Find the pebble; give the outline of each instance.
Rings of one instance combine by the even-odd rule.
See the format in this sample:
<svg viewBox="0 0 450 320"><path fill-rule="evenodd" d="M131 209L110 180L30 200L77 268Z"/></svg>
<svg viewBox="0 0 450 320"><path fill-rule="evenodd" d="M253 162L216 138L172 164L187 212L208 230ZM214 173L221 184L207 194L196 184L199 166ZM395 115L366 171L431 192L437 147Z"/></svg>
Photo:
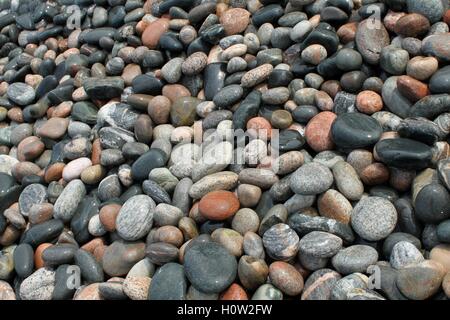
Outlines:
<svg viewBox="0 0 450 320"><path fill-rule="evenodd" d="M244 288L252 291L256 289L266 282L269 272L269 268L266 263L263 259L259 259L249 256L242 256L239 261L238 266L238 276Z"/></svg>
<svg viewBox="0 0 450 320"><path fill-rule="evenodd" d="M290 186L293 191L298 194L307 195L312 195L319 194L325 191L330 188L333 182L333 176L330 170L326 167L318 163L308 163L302 166L293 173L290 180Z"/></svg>
<svg viewBox="0 0 450 320"><path fill-rule="evenodd" d="M121 276L126 275L129 271L136 263L144 258L145 254L145 244L142 242L125 242L121 240L117 240L107 247L104 251L102 262L103 271L110 276Z"/></svg>
<svg viewBox="0 0 450 320"><path fill-rule="evenodd" d="M199 210L201 215L208 219L213 220L224 220L234 215L238 211L240 204L238 199L235 194L231 192L222 190L208 192L205 196L204 195L201 199L199 203Z"/></svg>
<svg viewBox="0 0 450 320"><path fill-rule="evenodd" d="M148 294L148 300L186 300L187 284L185 273L186 271L185 269L186 267L177 263L170 262L164 265L160 268L158 270L153 277L150 283Z"/></svg>
<svg viewBox="0 0 450 320"><path fill-rule="evenodd" d="M220 293L230 286L236 277L238 268L236 260L225 248L220 245L213 242L207 242L194 245L185 253L184 262L185 274L188 279L197 290L207 293Z"/></svg>
<svg viewBox="0 0 450 320"><path fill-rule="evenodd" d="M314 151L319 152L332 149L334 146L331 133L331 127L336 117L334 113L327 111L323 111L318 114L311 119L308 123L305 129L305 137L308 144Z"/></svg>
<svg viewBox="0 0 450 320"><path fill-rule="evenodd" d="M445 274L444 270L440 264L431 260L426 260L421 263L404 268L400 270L397 276L396 284L400 291L408 298L414 300L424 300L435 294L439 289Z"/></svg>
<svg viewBox="0 0 450 320"><path fill-rule="evenodd" d="M348 275L357 272L366 273L369 266L373 265L377 262L378 258L378 254L376 250L369 246L365 245L354 245L341 250L332 258L332 264L336 271L337 271L341 274Z"/></svg>
<svg viewBox="0 0 450 320"><path fill-rule="evenodd" d="M353 200L353 201L361 199L364 191L364 186L359 177L357 172L353 166L347 162L343 161L339 161L332 167L332 171L336 185L339 191L349 200Z"/></svg>
<svg viewBox="0 0 450 320"><path fill-rule="evenodd" d="M268 255L274 259L283 261L287 261L294 257L297 253L299 248L299 238L295 231L291 229L288 225L283 223L280 223L273 226L264 233L263 238L263 243L265 248Z"/></svg>
<svg viewBox="0 0 450 320"><path fill-rule="evenodd" d="M76 211L78 206L86 194L86 189L82 181L78 179L73 179L75 180L70 181L59 196L54 205L53 211L54 213L54 217L62 220L63 221L70 221Z"/></svg>
<svg viewBox="0 0 450 320"><path fill-rule="evenodd" d="M401 269L410 265L417 264L423 261L425 259L415 245L407 241L401 241L394 245L390 257L390 263L393 268L397 269Z"/></svg>
<svg viewBox="0 0 450 320"><path fill-rule="evenodd" d="M40 268L24 280L21 284L19 293L22 300L51 300L54 288L55 282L55 272L49 269L45 268Z"/></svg>
<svg viewBox="0 0 450 320"><path fill-rule="evenodd" d="M30 86L24 83L18 82L17 82L8 86L7 93L8 98L15 103L21 106L25 106L30 104L34 101L35 97L35 93L34 89Z"/></svg>
<svg viewBox="0 0 450 320"><path fill-rule="evenodd" d="M255 291L255 292L252 297L252 300L282 300L283 296L282 292L270 284L265 284L261 286Z"/></svg>
<svg viewBox="0 0 450 320"><path fill-rule="evenodd" d="M132 241L140 239L150 231L153 221L153 210L156 206L153 200L149 197L145 195L137 195L127 200L122 206L116 219L116 228L120 236L125 240Z"/></svg>
<svg viewBox="0 0 450 320"><path fill-rule="evenodd" d="M380 139L382 133L382 129L379 123L373 117L359 113L343 113L345 114L338 115L331 127L331 135L336 147L344 149L351 149L364 148L374 144Z"/></svg>
<svg viewBox="0 0 450 320"><path fill-rule="evenodd" d="M301 296L301 300L329 300L331 295L331 291L334 286L341 278L340 274L330 269L325 268L316 271L311 274L305 282L304 289Z"/></svg>
<svg viewBox="0 0 450 320"><path fill-rule="evenodd" d="M353 209L351 216L351 224L356 233L364 239L370 241L377 241L387 237L394 229L397 222L397 212L394 206L386 199L379 197L367 197L360 200Z"/></svg>

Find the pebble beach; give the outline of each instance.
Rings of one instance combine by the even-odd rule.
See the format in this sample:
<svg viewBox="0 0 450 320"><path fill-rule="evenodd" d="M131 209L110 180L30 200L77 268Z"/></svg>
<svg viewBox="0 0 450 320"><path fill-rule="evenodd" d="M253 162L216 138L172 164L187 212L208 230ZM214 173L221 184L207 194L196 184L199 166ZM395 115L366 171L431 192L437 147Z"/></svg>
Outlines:
<svg viewBox="0 0 450 320"><path fill-rule="evenodd" d="M450 300L450 0L0 0L0 300Z"/></svg>

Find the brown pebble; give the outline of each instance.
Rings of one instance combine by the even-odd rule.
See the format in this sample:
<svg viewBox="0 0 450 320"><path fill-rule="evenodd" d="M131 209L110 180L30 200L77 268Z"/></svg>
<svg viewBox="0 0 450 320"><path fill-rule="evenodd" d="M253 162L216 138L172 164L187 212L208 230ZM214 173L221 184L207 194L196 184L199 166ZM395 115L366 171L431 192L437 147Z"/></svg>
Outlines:
<svg viewBox="0 0 450 320"><path fill-rule="evenodd" d="M238 186L237 193L238 197L242 207L253 207L257 205L261 196L262 192L260 187L248 184L241 184Z"/></svg>
<svg viewBox="0 0 450 320"><path fill-rule="evenodd" d="M158 95L160 96L155 96L148 104L148 113L155 124L163 124L168 123L169 116L170 114L171 104L171 100L165 96Z"/></svg>
<svg viewBox="0 0 450 320"><path fill-rule="evenodd" d="M212 220L224 220L232 216L236 213L240 206L239 200L234 193L227 191L219 190L210 192L204 196L202 198L199 203L199 210L201 214L206 218Z"/></svg>
<svg viewBox="0 0 450 320"><path fill-rule="evenodd" d="M169 28L169 20L165 18L160 18L155 21L151 23L147 26L142 34L142 43L150 49L155 49L157 46L160 38Z"/></svg>
<svg viewBox="0 0 450 320"><path fill-rule="evenodd" d="M244 287L249 290L256 290L260 286L265 283L269 273L269 268L266 263L265 260L256 258L251 256L245 255L240 258L238 265L238 276L240 281Z"/></svg>
<svg viewBox="0 0 450 320"><path fill-rule="evenodd" d="M330 111L325 111L321 112L312 118L308 123L305 130L305 137L307 142L309 146L317 152L325 151L326 150L330 150L334 148L334 144L331 137L331 126L337 115Z"/></svg>
<svg viewBox="0 0 450 320"><path fill-rule="evenodd" d="M10 225L7 226L3 232L0 237L0 246L1 244L4 248L13 244L18 240L21 235L21 230L17 228L10 224Z"/></svg>
<svg viewBox="0 0 450 320"><path fill-rule="evenodd" d="M414 103L427 96L430 94L428 87L426 84L409 76L402 75L397 78L397 87L400 93L409 100Z"/></svg>
<svg viewBox="0 0 450 320"><path fill-rule="evenodd" d="M221 300L248 300L248 296L245 290L238 284L237 283L233 283L228 289L221 294L220 299Z"/></svg>
<svg viewBox="0 0 450 320"><path fill-rule="evenodd" d="M44 203L40 204L35 204L31 207L29 212L28 219L31 224L37 224L42 223L51 219L53 214L53 205L50 203Z"/></svg>
<svg viewBox="0 0 450 320"><path fill-rule="evenodd" d="M240 8L231 8L223 13L220 17L220 22L224 28L227 35L231 35L240 33L244 31L247 27L250 21L250 14L247 10Z"/></svg>
<svg viewBox="0 0 450 320"><path fill-rule="evenodd" d="M373 163L368 166L363 170L362 171L360 175L361 180L367 185L377 185L385 183L389 180L389 170L384 164L380 163Z"/></svg>
<svg viewBox="0 0 450 320"><path fill-rule="evenodd" d="M425 34L430 28L430 23L427 18L420 14L416 13L411 13L405 15L398 19L395 25L394 30L396 33L404 37L412 37L416 38L421 35Z"/></svg>
<svg viewBox="0 0 450 320"><path fill-rule="evenodd" d="M356 98L356 108L361 112L370 115L383 109L383 101L380 95L377 93L373 91L369 90L366 90L359 93Z"/></svg>
<svg viewBox="0 0 450 320"><path fill-rule="evenodd" d="M254 138L261 137L261 138L266 137L269 139L271 136L271 132L272 128L270 122L265 119L266 118L260 117L255 117L250 119L247 123L247 132L250 136Z"/></svg>
<svg viewBox="0 0 450 320"><path fill-rule="evenodd" d="M44 176L45 183L49 183L53 181L57 181L62 178L62 173L65 166L65 163L59 162L51 165L46 168Z"/></svg>
<svg viewBox="0 0 450 320"><path fill-rule="evenodd" d="M163 242L171 244L179 248L183 243L184 237L182 232L177 227L173 226L164 226L159 228L158 228L153 235L153 241L156 242Z"/></svg>
<svg viewBox="0 0 450 320"><path fill-rule="evenodd" d="M343 25L337 30L337 34L341 41L341 42L345 44L355 40L356 32L358 26L358 22L351 22Z"/></svg>
<svg viewBox="0 0 450 320"><path fill-rule="evenodd" d="M334 98L338 92L342 90L341 86L339 81L335 80L327 80L321 85L320 90L325 91L330 97L334 99Z"/></svg>
<svg viewBox="0 0 450 320"><path fill-rule="evenodd" d="M168 84L163 87L162 91L162 95L166 97L172 102L176 101L178 98L185 97L190 97L191 95L190 91L184 86L180 84Z"/></svg>
<svg viewBox="0 0 450 320"><path fill-rule="evenodd" d="M351 213L353 208L350 202L346 199L344 195L333 189L329 189L319 197L318 202L318 208L320 215L329 218L333 219L346 224L350 222Z"/></svg>
<svg viewBox="0 0 450 320"><path fill-rule="evenodd" d="M94 140L94 141L92 144L92 150L91 159L92 165L95 165L100 164L101 151L102 151L100 139L98 138Z"/></svg>
<svg viewBox="0 0 450 320"><path fill-rule="evenodd" d="M106 231L113 232L116 230L116 219L118 215L121 208L121 205L117 204L109 204L102 207L99 212L99 218Z"/></svg>
<svg viewBox="0 0 450 320"><path fill-rule="evenodd" d="M277 261L272 263L269 267L269 276L272 284L279 289L284 293L290 296L295 296L299 295L302 291L304 286L304 281L302 276L296 269L296 268L288 263L280 261Z"/></svg>

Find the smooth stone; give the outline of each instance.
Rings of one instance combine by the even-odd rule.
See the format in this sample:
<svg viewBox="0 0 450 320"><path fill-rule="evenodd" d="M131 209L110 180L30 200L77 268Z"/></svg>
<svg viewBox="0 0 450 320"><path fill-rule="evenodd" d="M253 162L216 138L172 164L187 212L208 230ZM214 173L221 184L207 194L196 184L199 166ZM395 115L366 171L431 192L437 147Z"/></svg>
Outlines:
<svg viewBox="0 0 450 320"><path fill-rule="evenodd" d="M133 164L131 168L131 172L134 179L139 180L143 180L147 179L150 172L155 168L163 167L167 160L167 156L162 150L158 149L152 149L138 158Z"/></svg>
<svg viewBox="0 0 450 320"><path fill-rule="evenodd" d="M263 243L267 253L272 258L277 260L288 261L297 254L299 247L299 238L295 231L291 229L288 225L283 223L280 223L273 226L264 233L263 238Z"/></svg>
<svg viewBox="0 0 450 320"><path fill-rule="evenodd" d="M51 300L55 284L55 272L47 268L40 268L31 275L25 279L20 285L19 293L21 300Z"/></svg>
<svg viewBox="0 0 450 320"><path fill-rule="evenodd" d="M347 224L342 223L333 219L328 218L319 216L313 216L297 213L295 213L288 217L288 225L297 232L299 236L303 236L311 232L316 231L321 231L330 233L335 235L343 239L347 243L352 243L355 239L354 234L351 227Z"/></svg>
<svg viewBox="0 0 450 320"><path fill-rule="evenodd" d="M299 252L298 257L303 266L311 270L316 270L322 267L322 260L326 263L327 259L335 255L342 247L343 242L342 239L336 236L329 233L318 231L313 231L304 236L300 241L299 248Z"/></svg>
<svg viewBox="0 0 450 320"><path fill-rule="evenodd" d="M98 213L99 210L100 202L97 197L89 196L85 196L77 208L76 212L72 218L70 222L70 226L72 231L77 242L83 243L88 241L91 236L88 230L88 224L91 218Z"/></svg>
<svg viewBox="0 0 450 320"><path fill-rule="evenodd" d="M377 241L387 237L394 229L397 222L397 211L390 201L380 197L367 197L360 200L354 208L351 215L351 224L356 233L364 239L370 241Z"/></svg>
<svg viewBox="0 0 450 320"><path fill-rule="evenodd" d="M446 94L444 93L449 94L450 92L450 66L447 66L440 69L435 73L433 75L430 79L429 84L429 88L432 93L439 94L439 93Z"/></svg>
<svg viewBox="0 0 450 320"><path fill-rule="evenodd" d="M332 138L334 142L339 148L348 149L354 149L367 147L376 143L380 138L382 131L380 124L373 118L367 115L359 113L345 113L340 115L339 115L333 123L331 129Z"/></svg>
<svg viewBox="0 0 450 320"><path fill-rule="evenodd" d="M311 274L308 278L305 283L304 289L301 296L301 300L329 300L330 298L332 289L335 285L341 278L341 275L333 270L325 268L316 271Z"/></svg>
<svg viewBox="0 0 450 320"><path fill-rule="evenodd" d="M362 197L364 190L364 186L359 177L357 172L352 165L347 162L343 161L338 161L334 166L333 164L332 170L337 188L347 199L352 200L358 200Z"/></svg>
<svg viewBox="0 0 450 320"><path fill-rule="evenodd" d="M71 220L74 215L76 211L78 206L86 194L86 189L82 181L78 179L76 179L69 182L54 204L54 217L62 220L66 222Z"/></svg>
<svg viewBox="0 0 450 320"><path fill-rule="evenodd" d="M448 191L445 187L440 184L436 183L430 183L422 188L418 193L414 202L415 214L418 219L423 222L428 223L436 224L450 218L450 195Z"/></svg>
<svg viewBox="0 0 450 320"><path fill-rule="evenodd" d="M170 117L171 121L174 126L189 126L193 125L196 118L196 109L197 105L202 101L198 99L193 97L179 97L172 105L170 111Z"/></svg>
<svg viewBox="0 0 450 320"><path fill-rule="evenodd" d="M358 50L361 54L366 62L370 64L377 64L380 59L380 55L383 47L389 46L389 35L383 24L380 23L379 28L373 28L371 19L367 19L359 23L356 33L355 40Z"/></svg>
<svg viewBox="0 0 450 320"><path fill-rule="evenodd" d="M401 241L396 243L392 249L389 262L394 269L401 269L410 265L418 264L424 260L424 258L421 253L414 244L407 241Z"/></svg>
<svg viewBox="0 0 450 320"><path fill-rule="evenodd" d="M72 283L71 280L72 272L75 268L74 266L65 264L58 267L55 271L55 286L54 290L52 294L52 300L65 300L73 298L76 288L72 288L72 286L67 286L67 283Z"/></svg>
<svg viewBox="0 0 450 320"><path fill-rule="evenodd" d="M396 284L400 291L408 298L412 300L424 300L436 294L440 287L445 273L442 265L434 261L427 260L418 264L407 267L400 270L397 276Z"/></svg>
<svg viewBox="0 0 450 320"><path fill-rule="evenodd" d="M408 242L412 244L418 249L420 250L422 247L420 240L416 237L408 233L400 232L395 232L390 235L384 240L382 252L383 252L384 257L389 258L391 255L393 247L399 242Z"/></svg>
<svg viewBox="0 0 450 320"><path fill-rule="evenodd" d="M186 300L187 284L185 273L185 267L179 264L175 263L167 263L158 269L153 277L149 287L148 300Z"/></svg>
<svg viewBox="0 0 450 320"><path fill-rule="evenodd" d="M398 128L398 132L402 137L420 141L429 145L432 145L439 140L440 130L437 124L429 120L421 118L407 118L402 121Z"/></svg>
<svg viewBox="0 0 450 320"><path fill-rule="evenodd" d="M378 142L375 146L375 151L379 159L386 165L409 170L418 170L426 168L430 163L432 155L430 147L420 142L414 140L403 138L398 138L394 139L385 139Z"/></svg>
<svg viewBox="0 0 450 320"><path fill-rule="evenodd" d="M91 98L95 99L106 100L120 96L124 89L124 80L119 77L110 77L106 78L88 78L83 81L83 87L86 92Z"/></svg>
<svg viewBox="0 0 450 320"><path fill-rule="evenodd" d="M77 247L71 244L57 244L47 248L42 252L41 257L44 262L46 266L50 266L52 267L73 262L74 256L77 250Z"/></svg>
<svg viewBox="0 0 450 320"><path fill-rule="evenodd" d="M301 149L305 143L305 138L296 130L292 130L286 129L288 130L283 130L279 132L278 139L278 147L281 152L287 152Z"/></svg>
<svg viewBox="0 0 450 320"><path fill-rule="evenodd" d="M145 195L137 195L127 200L122 206L116 219L116 228L120 237L125 240L132 241L137 240L145 236L151 229L153 222L153 210L156 206L153 200L149 197Z"/></svg>
<svg viewBox="0 0 450 320"><path fill-rule="evenodd" d="M332 265L339 273L347 275L355 272L366 273L369 266L373 265L377 262L378 258L378 254L376 250L369 246L365 245L354 245L341 250L332 258Z"/></svg>
<svg viewBox="0 0 450 320"><path fill-rule="evenodd" d="M80 102L76 102L72 107L71 111L71 115L73 119L90 125L95 124L97 121L97 114L98 110L94 104L90 102L86 101L82 101Z"/></svg>
<svg viewBox="0 0 450 320"><path fill-rule="evenodd" d="M409 55L407 51L402 49L396 48L390 46L386 46L381 50L380 61L380 65L383 70L391 74L396 75L400 75L404 73L406 69L409 59Z"/></svg>
<svg viewBox="0 0 450 320"><path fill-rule="evenodd" d="M18 276L22 278L26 278L33 273L34 265L34 252L32 247L29 244L23 243L17 246L14 251L13 258L14 256L14 268Z"/></svg>
<svg viewBox="0 0 450 320"><path fill-rule="evenodd" d="M129 271L138 261L142 260L145 256L145 244L142 242L125 242L120 240L116 240L110 245L105 249L104 254L102 260L102 266L105 273L112 277L117 276L121 276L126 275Z"/></svg>
<svg viewBox="0 0 450 320"><path fill-rule="evenodd" d="M290 182L290 186L293 191L298 194L307 195L313 195L321 193L327 190L332 185L333 181L333 176L331 172L328 168L321 164L317 163L307 163L302 166L298 169L291 175Z"/></svg>
<svg viewBox="0 0 450 320"><path fill-rule="evenodd" d="M332 289L331 294L331 300L348 300L349 293L354 289L363 289L367 288L368 282L368 278L364 274L358 273L354 273L344 277L336 282Z"/></svg>
<svg viewBox="0 0 450 320"><path fill-rule="evenodd" d="M111 126L120 127L124 129L129 130L133 129L139 116L139 114L129 106L125 104L119 103L109 103L101 107L97 114L97 124L101 126L109 125Z"/></svg>
<svg viewBox="0 0 450 320"><path fill-rule="evenodd" d="M218 92L214 95L213 101L215 104L219 109L226 108L230 107L231 106L235 103L241 98L243 94L243 90L241 86L239 85L230 85L223 88Z"/></svg>
<svg viewBox="0 0 450 320"><path fill-rule="evenodd" d="M428 119L433 119L441 114L446 112L450 112L450 95L446 94L438 94L434 95L429 95L416 102L409 111L409 116L414 117L424 117Z"/></svg>
<svg viewBox="0 0 450 320"><path fill-rule="evenodd" d="M205 243L200 243L189 248L184 257L184 265L186 276L195 288L206 293L219 293L226 289L235 279L237 272L237 263L235 258L222 246L213 242L209 242Z"/></svg>
<svg viewBox="0 0 450 320"><path fill-rule="evenodd" d="M33 226L29 229L23 234L21 239L21 243L28 243L33 247L37 247L40 243L48 242L54 240L62 231L64 226L61 220L52 219L50 220Z"/></svg>
<svg viewBox="0 0 450 320"><path fill-rule="evenodd" d="M104 276L102 268L93 255L87 251L80 248L74 255L74 261L76 265L80 267L81 275L86 282L89 283L104 282Z"/></svg>
<svg viewBox="0 0 450 320"><path fill-rule="evenodd" d="M411 102L405 97L401 94L397 87L397 81L398 77L394 76L387 79L384 83L382 89L382 94L383 100L388 110L402 118L406 118L410 114L411 110Z"/></svg>
<svg viewBox="0 0 450 320"><path fill-rule="evenodd" d="M31 207L35 204L39 204L47 202L47 189L43 185L39 184L31 184L25 187L20 195L19 200L19 208L22 215L27 217L29 215Z"/></svg>
<svg viewBox="0 0 450 320"><path fill-rule="evenodd" d="M151 197L156 203L166 203L170 204L171 202L170 195L156 182L152 180L145 180L142 185L142 189L144 193Z"/></svg>
<svg viewBox="0 0 450 320"><path fill-rule="evenodd" d="M206 100L213 100L214 96L224 87L224 85L226 74L226 63L210 63L205 67L204 72L204 92Z"/></svg>
<svg viewBox="0 0 450 320"><path fill-rule="evenodd" d="M14 252L17 247L16 245L14 245L7 247L3 248L0 252L0 280L10 280L14 273L15 266L14 263L15 263Z"/></svg>
<svg viewBox="0 0 450 320"><path fill-rule="evenodd" d="M35 98L35 93L34 89L30 86L24 83L17 82L8 86L7 93L8 98L11 100L15 103L21 106L25 106L33 102Z"/></svg>
<svg viewBox="0 0 450 320"><path fill-rule="evenodd" d="M212 174L204 177L192 185L189 191L189 195L194 199L199 199L206 195L209 192L219 190L228 190L232 189L237 186L238 176L235 172L226 171Z"/></svg>
<svg viewBox="0 0 450 320"><path fill-rule="evenodd" d="M252 19L252 23L257 27L258 27L265 23L272 23L276 21L283 15L284 11L281 5L275 4L270 4L261 8L253 14Z"/></svg>

